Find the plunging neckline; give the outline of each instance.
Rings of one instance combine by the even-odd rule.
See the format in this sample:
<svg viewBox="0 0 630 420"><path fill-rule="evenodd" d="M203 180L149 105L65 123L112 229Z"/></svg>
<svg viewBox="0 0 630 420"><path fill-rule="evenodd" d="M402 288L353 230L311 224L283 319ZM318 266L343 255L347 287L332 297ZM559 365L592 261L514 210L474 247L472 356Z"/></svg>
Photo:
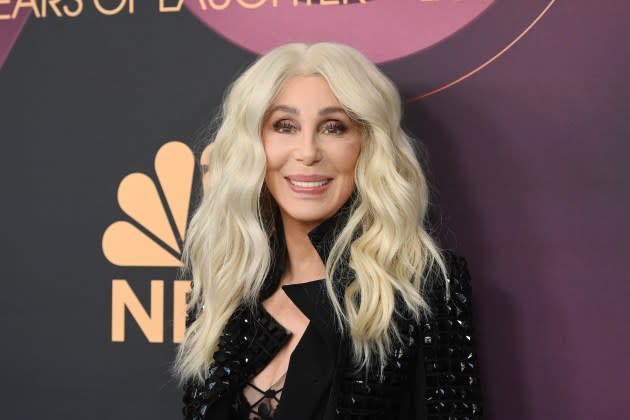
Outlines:
<svg viewBox="0 0 630 420"><path fill-rule="evenodd" d="M289 360L287 366L287 368L284 373L273 381L271 387L279 381L281 377L285 376L290 369L291 363L291 358L293 354L300 346L303 341L303 338L311 326L311 321L306 314L304 314L297 304L291 298L289 294L285 293L287 297L299 311L308 321L300 339L289 356ZM304 282L287 284L278 286L285 290L285 287L289 289L294 288L304 287L317 284L318 282L322 282L326 279L317 279ZM294 332L287 328L275 317L261 304L262 308L271 319L277 324L281 326L293 336ZM264 370L269 364L262 368ZM284 347L284 346L278 350L281 351ZM252 379L256 377L258 375L254 375ZM272 359L269 363L273 362L273 357Z"/></svg>
<svg viewBox="0 0 630 420"><path fill-rule="evenodd" d="M288 382L293 370L293 356L302 349L312 333L312 324L311 320L299 307L291 298L290 294L286 295L300 311L309 320L300 338L295 347L289 356L287 368L281 376L274 380L272 384L268 389L264 390L253 384L253 379L273 361L277 354L257 373L250 378L243 388L239 391L241 403L247 405L240 408L239 414L247 414L247 419L273 419L282 405L281 403L284 396L284 390L285 386ZM326 279L318 279L305 282L288 284L279 286L285 289L299 288L308 286L312 286L324 281ZM263 396L252 400L248 399L244 392L248 387L253 387ZM270 319L276 324L280 326L292 336L293 332L287 328L268 312L266 308L261 304L261 308ZM261 404L264 404L263 413L257 410L261 408ZM282 386L274 389L277 384L282 381ZM265 403L265 397L270 402L268 407ZM276 395L280 393L282 394L278 399ZM286 344L277 351L280 352ZM271 403L272 398L276 404ZM253 415L259 417L251 417Z"/></svg>

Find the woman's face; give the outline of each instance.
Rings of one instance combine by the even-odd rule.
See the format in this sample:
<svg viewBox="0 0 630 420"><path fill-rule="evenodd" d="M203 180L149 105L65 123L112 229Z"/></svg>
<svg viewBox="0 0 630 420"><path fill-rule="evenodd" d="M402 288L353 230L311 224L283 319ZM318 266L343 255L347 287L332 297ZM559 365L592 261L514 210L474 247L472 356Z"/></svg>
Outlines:
<svg viewBox="0 0 630 420"><path fill-rule="evenodd" d="M361 126L347 115L324 78L318 75L295 76L287 80L267 112L263 123L262 139L267 161L265 184L279 206L284 224L298 224L310 230L336 213L350 196L354 188L355 169L361 146Z"/></svg>

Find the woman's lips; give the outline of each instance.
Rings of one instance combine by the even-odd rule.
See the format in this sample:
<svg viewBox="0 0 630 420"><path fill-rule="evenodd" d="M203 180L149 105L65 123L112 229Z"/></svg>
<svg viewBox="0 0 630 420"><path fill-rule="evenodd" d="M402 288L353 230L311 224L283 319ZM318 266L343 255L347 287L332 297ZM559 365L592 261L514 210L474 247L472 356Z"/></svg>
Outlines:
<svg viewBox="0 0 630 420"><path fill-rule="evenodd" d="M327 190L333 178L320 177L306 176L301 176L297 179L292 177L286 177L285 179L290 188L294 191L299 193L316 194L321 194Z"/></svg>

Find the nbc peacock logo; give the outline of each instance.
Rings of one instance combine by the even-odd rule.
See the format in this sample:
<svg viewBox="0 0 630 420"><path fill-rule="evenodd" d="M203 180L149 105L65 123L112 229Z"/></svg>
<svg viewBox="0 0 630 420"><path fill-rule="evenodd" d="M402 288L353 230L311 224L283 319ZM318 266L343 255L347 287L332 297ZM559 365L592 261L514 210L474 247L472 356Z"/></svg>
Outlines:
<svg viewBox="0 0 630 420"><path fill-rule="evenodd" d="M125 216L110 224L103 233L102 242L103 254L110 263L120 267L181 268L181 253L187 227L194 181L195 159L193 152L186 144L178 141L170 141L159 148L154 159L154 176L138 172L130 173L121 180L117 193L118 204ZM126 334L125 322L127 310L149 342L164 343L165 309L165 280L150 280L150 302L147 309L141 302L128 281L124 279L112 279L111 341L124 343ZM185 329L185 317L186 295L190 290L190 280L173 280L172 285L173 307L172 320L172 336L175 343L181 342ZM200 161L206 163L210 145L201 154ZM204 173L203 187L206 182Z"/></svg>

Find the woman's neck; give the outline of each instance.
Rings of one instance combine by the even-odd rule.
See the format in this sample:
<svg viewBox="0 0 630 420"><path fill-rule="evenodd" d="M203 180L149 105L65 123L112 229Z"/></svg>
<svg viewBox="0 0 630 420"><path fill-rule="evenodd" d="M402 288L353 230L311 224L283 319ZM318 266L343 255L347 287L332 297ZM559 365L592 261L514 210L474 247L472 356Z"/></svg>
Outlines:
<svg viewBox="0 0 630 420"><path fill-rule="evenodd" d="M325 278L326 274L326 268L320 257L308 236L308 232L314 228L314 225L306 224L301 223L292 219L283 218L283 225L287 250L287 258L285 270L280 281L281 285L301 283Z"/></svg>

